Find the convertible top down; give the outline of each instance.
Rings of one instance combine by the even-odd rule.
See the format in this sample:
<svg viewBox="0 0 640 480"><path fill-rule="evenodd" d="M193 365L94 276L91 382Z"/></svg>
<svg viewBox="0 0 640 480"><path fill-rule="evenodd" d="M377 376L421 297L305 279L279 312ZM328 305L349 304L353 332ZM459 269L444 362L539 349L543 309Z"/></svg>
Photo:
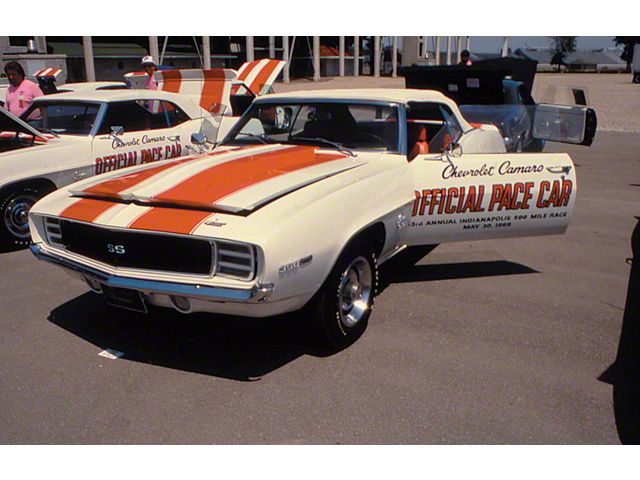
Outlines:
<svg viewBox="0 0 640 480"><path fill-rule="evenodd" d="M569 223L577 191L574 165L567 154L508 154L496 127L468 125L453 101L433 90L335 90L268 95L257 99L213 152L110 173L63 188L38 202L29 213L34 253L40 259L59 265L116 306L143 311L150 305L173 308L183 313L202 311L261 317L307 308L318 339L338 349L355 340L365 330L377 289L379 265L409 247L453 241L564 233Z"/></svg>

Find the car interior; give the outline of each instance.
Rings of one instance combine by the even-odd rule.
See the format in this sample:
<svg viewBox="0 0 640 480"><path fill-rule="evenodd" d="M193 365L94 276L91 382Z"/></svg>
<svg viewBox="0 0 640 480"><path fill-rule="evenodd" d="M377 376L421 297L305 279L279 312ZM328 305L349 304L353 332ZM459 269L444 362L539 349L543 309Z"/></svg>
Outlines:
<svg viewBox="0 0 640 480"><path fill-rule="evenodd" d="M98 134L109 134L112 126L122 126L125 132L143 131L148 130L169 128L189 120L189 117L178 107L169 102L157 100L139 100L135 101L114 102L109 104L105 115L99 130Z"/></svg>
<svg viewBox="0 0 640 480"><path fill-rule="evenodd" d="M427 102L410 102L407 109L407 157L410 162L417 156L432 153L440 153L444 151L460 137L461 129L449 108L445 105Z"/></svg>
<svg viewBox="0 0 640 480"><path fill-rule="evenodd" d="M58 134L86 135L91 131L100 107L98 103L65 102L55 103L49 102L35 103L29 110L22 115L22 119L35 128L41 130L49 130L53 133Z"/></svg>

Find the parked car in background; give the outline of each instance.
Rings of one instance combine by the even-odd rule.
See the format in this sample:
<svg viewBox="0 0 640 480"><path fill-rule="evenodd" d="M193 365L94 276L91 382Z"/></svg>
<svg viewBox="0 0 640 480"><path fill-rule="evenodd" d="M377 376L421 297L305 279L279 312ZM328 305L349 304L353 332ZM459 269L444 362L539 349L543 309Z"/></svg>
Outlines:
<svg viewBox="0 0 640 480"><path fill-rule="evenodd" d="M417 66L403 69L407 88L422 88L439 90L457 102L464 117L473 124L493 124L500 130L507 152L538 152L543 150L546 141L591 145L595 135L597 120L595 110L586 106L586 93L580 88L572 88L573 105L537 104L531 94L536 62L508 58L479 62L471 66Z"/></svg>
<svg viewBox="0 0 640 480"><path fill-rule="evenodd" d="M20 119L0 108L0 243L5 244L27 244L30 239L28 225L28 211L36 201L51 191L84 178L132 166L183 156L188 153L201 151L206 145L195 147L190 143L190 136L195 133L208 133L213 144L217 127L214 118L186 97L162 91L82 89L76 92L40 96Z"/></svg>

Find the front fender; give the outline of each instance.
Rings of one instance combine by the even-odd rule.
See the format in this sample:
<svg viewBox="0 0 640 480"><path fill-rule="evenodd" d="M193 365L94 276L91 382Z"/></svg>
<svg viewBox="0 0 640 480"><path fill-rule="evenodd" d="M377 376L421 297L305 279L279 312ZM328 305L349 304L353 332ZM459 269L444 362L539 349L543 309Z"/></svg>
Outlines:
<svg viewBox="0 0 640 480"><path fill-rule="evenodd" d="M271 229L262 246L264 261L261 283L273 283L276 287L271 299L279 300L298 295L302 305L308 301L324 282L346 245L360 232L377 222L383 222L386 233L383 253L396 248L404 239L405 224L398 221L398 216L404 214L407 219L413 200L413 183L406 160L394 167L362 179L355 177L352 181L327 195L322 196L301 208L286 221Z"/></svg>

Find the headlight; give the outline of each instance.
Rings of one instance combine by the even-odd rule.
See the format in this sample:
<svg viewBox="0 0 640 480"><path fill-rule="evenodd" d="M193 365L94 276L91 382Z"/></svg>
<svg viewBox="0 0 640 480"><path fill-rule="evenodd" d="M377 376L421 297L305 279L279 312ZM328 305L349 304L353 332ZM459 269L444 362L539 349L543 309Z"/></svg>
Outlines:
<svg viewBox="0 0 640 480"><path fill-rule="evenodd" d="M59 248L64 248L61 229L61 223L59 218L51 217L44 217L44 222L46 241L51 246Z"/></svg>
<svg viewBox="0 0 640 480"><path fill-rule="evenodd" d="M240 243L216 240L215 245L215 275L233 278L241 280L251 280L255 277L256 271L256 250L252 245Z"/></svg>

